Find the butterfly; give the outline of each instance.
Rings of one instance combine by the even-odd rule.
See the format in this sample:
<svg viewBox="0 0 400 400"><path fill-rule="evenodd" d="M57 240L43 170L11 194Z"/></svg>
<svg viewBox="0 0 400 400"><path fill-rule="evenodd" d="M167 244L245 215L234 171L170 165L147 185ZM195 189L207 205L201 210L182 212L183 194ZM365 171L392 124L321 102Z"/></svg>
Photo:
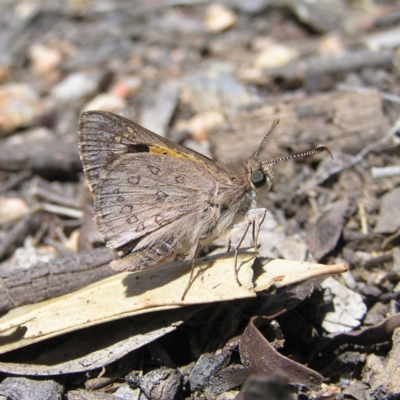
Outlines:
<svg viewBox="0 0 400 400"><path fill-rule="evenodd" d="M85 173L94 198L94 211L96 224L107 246L115 251L117 258L111 262L112 268L119 271L138 271L162 264L178 255L183 259L192 260L192 270L200 249L235 228L243 226L244 234L235 249L235 272L238 249L251 225L253 225L253 241L257 249L257 235L255 231L255 222L258 217L260 227L267 210L263 208L257 208L257 204L271 188L277 163L291 158L307 156L330 150L323 145L307 152L270 160L260 160L258 154L265 140L277 124L276 119L260 144L254 156L247 160L226 164L220 164L196 152L158 135L119 115L100 111L89 111L82 114L79 127L79 150Z"/></svg>

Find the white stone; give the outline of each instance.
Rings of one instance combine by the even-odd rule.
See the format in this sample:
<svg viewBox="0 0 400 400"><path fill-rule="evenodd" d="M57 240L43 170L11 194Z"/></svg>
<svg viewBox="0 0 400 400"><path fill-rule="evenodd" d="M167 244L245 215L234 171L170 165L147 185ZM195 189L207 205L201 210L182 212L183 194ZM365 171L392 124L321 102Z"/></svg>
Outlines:
<svg viewBox="0 0 400 400"><path fill-rule="evenodd" d="M365 315L367 311L367 307L364 303L361 295L347 288L332 277L329 277L322 282L321 287L329 291L333 297L334 311L327 313L323 322L322 325L325 330L330 333L339 333L348 332L360 326L360 321Z"/></svg>

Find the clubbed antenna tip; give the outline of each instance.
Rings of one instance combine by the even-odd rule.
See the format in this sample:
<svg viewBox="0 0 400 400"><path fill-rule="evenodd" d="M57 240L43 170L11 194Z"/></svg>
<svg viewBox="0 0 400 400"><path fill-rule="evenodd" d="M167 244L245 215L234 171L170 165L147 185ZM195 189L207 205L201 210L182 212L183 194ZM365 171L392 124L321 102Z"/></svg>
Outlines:
<svg viewBox="0 0 400 400"><path fill-rule="evenodd" d="M319 152L325 151L330 155L332 159L334 159L333 155L330 149L326 146L320 146L315 149L316 151L316 153L321 153Z"/></svg>
<svg viewBox="0 0 400 400"><path fill-rule="evenodd" d="M333 155L329 148L326 146L320 146L316 148L302 153L295 154L275 159L260 163L263 165L270 164L275 164L279 162L291 159L303 157L306 157L320 153L324 151L328 152L329 154L332 158L333 160Z"/></svg>

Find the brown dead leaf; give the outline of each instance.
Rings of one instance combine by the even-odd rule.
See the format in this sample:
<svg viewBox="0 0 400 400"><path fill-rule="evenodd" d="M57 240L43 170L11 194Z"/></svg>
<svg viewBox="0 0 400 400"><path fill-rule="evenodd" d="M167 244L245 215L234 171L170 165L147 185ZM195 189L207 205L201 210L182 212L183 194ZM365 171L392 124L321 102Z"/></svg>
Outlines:
<svg viewBox="0 0 400 400"><path fill-rule="evenodd" d="M318 389L323 380L322 376L314 371L299 364L283 356L277 352L255 326L253 318L249 323L239 342L239 349L242 363L246 367L254 374L269 377L276 375L282 376L288 379L290 383L303 385L313 389Z"/></svg>

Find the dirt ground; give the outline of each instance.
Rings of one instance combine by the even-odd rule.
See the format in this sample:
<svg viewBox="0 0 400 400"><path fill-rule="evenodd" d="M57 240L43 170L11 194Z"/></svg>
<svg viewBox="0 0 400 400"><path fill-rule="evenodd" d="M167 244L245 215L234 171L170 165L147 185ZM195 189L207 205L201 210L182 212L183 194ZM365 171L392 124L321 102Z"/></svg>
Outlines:
<svg viewBox="0 0 400 400"><path fill-rule="evenodd" d="M400 204L400 2L388 0L362 1L251 0L211 1L24 0L0 2L0 313L0 395L8 399L283 399L400 399ZM272 188L258 206L268 210L258 238L259 253L253 269L270 259L294 260L300 265L347 265L349 270L341 274L298 279L293 272L286 274L295 284L273 285L247 298L234 293L217 301L205 290L200 301L167 308L154 307L140 316L106 318L89 314L82 326L51 335L40 329L31 335L34 324L47 317L46 330L71 307L74 292L90 287L110 306L117 300L112 291L102 291L104 280L119 279L109 265L114 255L106 248L93 220L93 199L83 172L78 149L78 125L81 113L90 109L116 113L222 164L252 157L276 117L280 122L261 148L259 158L269 160L301 153L326 145L334 158L325 153L278 162ZM219 239L199 255L226 253L226 240ZM48 317L41 304L60 304L60 315ZM241 247L252 245L250 232Z"/></svg>

